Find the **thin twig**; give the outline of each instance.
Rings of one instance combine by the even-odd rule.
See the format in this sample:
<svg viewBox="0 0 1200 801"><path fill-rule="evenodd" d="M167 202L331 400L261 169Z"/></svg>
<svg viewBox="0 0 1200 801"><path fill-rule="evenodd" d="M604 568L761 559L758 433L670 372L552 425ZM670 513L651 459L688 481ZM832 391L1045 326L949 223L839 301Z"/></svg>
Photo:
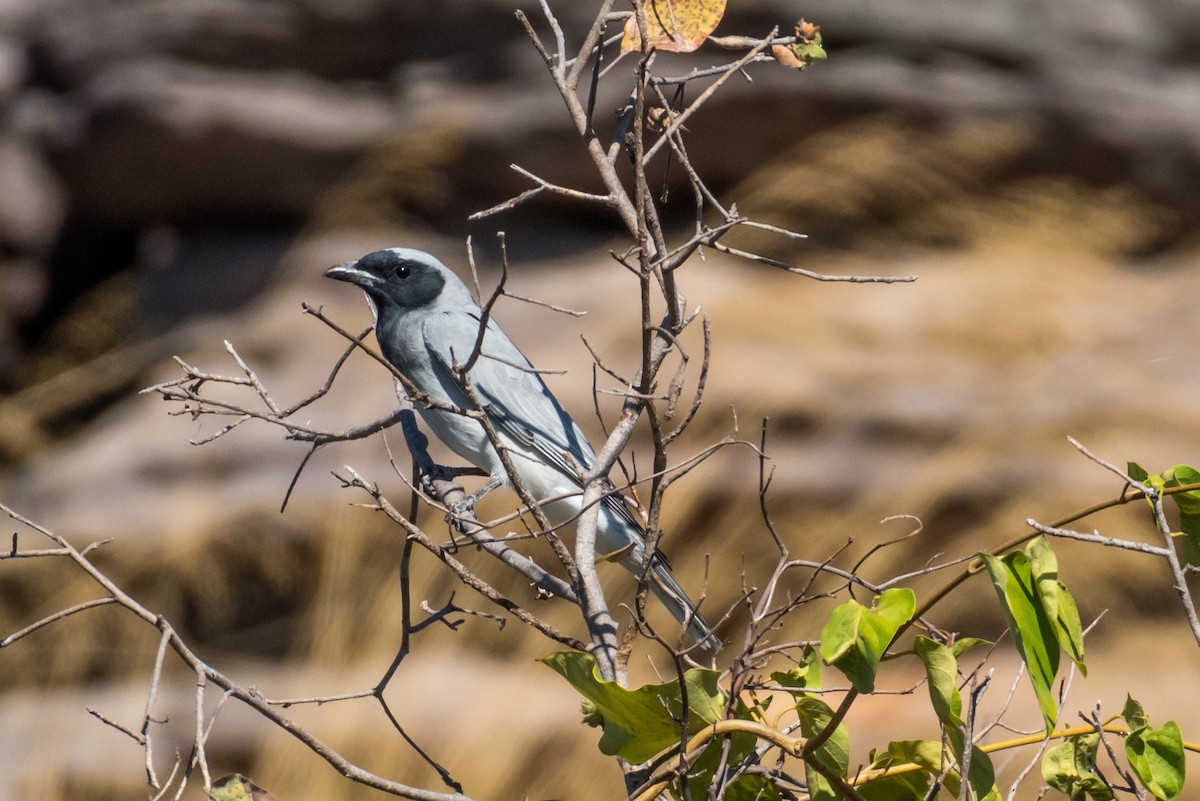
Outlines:
<svg viewBox="0 0 1200 801"><path fill-rule="evenodd" d="M918 279L917 275L898 276L876 276L848 274L844 275L832 275L819 273L791 265L785 262L718 243L714 243L712 247L718 251L739 257L747 260L781 269L799 275L823 282L870 283L911 283Z"/></svg>
<svg viewBox="0 0 1200 801"><path fill-rule="evenodd" d="M1169 549L1140 542L1101 535L1097 532L1089 533L1080 532L1064 528L1044 525L1033 519L1026 519L1027 525L1039 532L1047 535L1067 539L1072 539L1151 555L1166 559Z"/></svg>
<svg viewBox="0 0 1200 801"><path fill-rule="evenodd" d="M193 669L196 675L195 722L194 740L195 758L194 762L200 766L204 789L207 791L211 788L212 780L205 751L206 731L204 724L204 693L207 682L207 678L202 668L198 666Z"/></svg>
<svg viewBox="0 0 1200 801"><path fill-rule="evenodd" d="M98 711L90 707L85 707L86 711L91 715L103 723L127 736L140 746L145 746L146 741L144 736L112 720Z"/></svg>
<svg viewBox="0 0 1200 801"><path fill-rule="evenodd" d="M687 108L674 118L655 143L647 149L642 157L641 164L647 164L667 141L669 137L678 131L690 117L704 105L730 77L738 73L768 47L776 32L774 29L768 38L758 43L741 58L732 64L690 104Z"/></svg>
<svg viewBox="0 0 1200 801"><path fill-rule="evenodd" d="M160 629L160 638L150 682L141 732L145 742L145 769L149 786L154 789L160 788L153 764L153 739L151 731L151 724L159 722L153 718L153 713L161 680L167 646L171 644L171 638L167 631ZM162 619L158 618L155 622Z"/></svg>
<svg viewBox="0 0 1200 801"><path fill-rule="evenodd" d="M58 611L9 635L0 641L0 648L5 647L46 626L82 611L104 605L116 603L117 599L113 597L106 597L83 602ZM62 551L57 549L53 551L44 551L43 555L58 555Z"/></svg>
<svg viewBox="0 0 1200 801"><path fill-rule="evenodd" d="M253 690L236 684L223 673L207 664L194 653L165 618L152 612L134 599L60 536L0 503L0 511L16 521L42 534L61 546L72 551L70 557L74 563L116 599L117 603L143 621L161 631L162 639L190 670L201 670L207 680L291 735L348 779L392 795L417 801L471 801L461 793L443 793L412 786L376 775L351 762L303 727L290 720ZM178 763L166 783L153 782L152 787L166 791L179 767ZM147 708L152 709L154 704L148 703Z"/></svg>

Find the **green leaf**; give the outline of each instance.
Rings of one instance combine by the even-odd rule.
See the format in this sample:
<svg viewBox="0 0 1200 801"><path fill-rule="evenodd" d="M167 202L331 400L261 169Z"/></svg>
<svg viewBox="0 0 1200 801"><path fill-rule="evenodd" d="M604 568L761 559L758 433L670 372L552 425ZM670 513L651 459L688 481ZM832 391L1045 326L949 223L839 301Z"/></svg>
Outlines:
<svg viewBox="0 0 1200 801"><path fill-rule="evenodd" d="M957 799L960 794L960 772L956 769L943 771L943 755L945 747L942 742L925 740L910 740L889 742L887 757L895 764L908 762L918 765L931 777L941 777L944 772L945 788ZM995 786L994 772L989 756L977 747L972 746L972 757L969 772L969 782L975 797L981 801L991 801L999 796ZM946 730L956 759L961 766L962 737L961 730Z"/></svg>
<svg viewBox="0 0 1200 801"><path fill-rule="evenodd" d="M1084 801L1088 798L1098 801L1111 801L1114 795L1095 771L1095 758L1099 741L1097 732L1064 739L1062 744L1047 750L1042 759L1042 776L1048 785L1068 795L1071 801Z"/></svg>
<svg viewBox="0 0 1200 801"><path fill-rule="evenodd" d="M234 773L222 777L213 782L208 794L211 801L275 801L275 796L268 791L256 785L253 781L242 775Z"/></svg>
<svg viewBox="0 0 1200 801"><path fill-rule="evenodd" d="M1039 536L1030 541L1026 549L1031 575L1035 583L1039 598L1048 618L1054 621L1058 615L1058 571L1057 558L1046 536Z"/></svg>
<svg viewBox="0 0 1200 801"><path fill-rule="evenodd" d="M821 765L843 777L847 775L849 763L849 733L846 727L839 723L827 740L812 755ZM807 739L814 737L827 728L834 714L828 705L815 696L806 696L799 699L796 706L802 735ZM816 771L806 762L805 767L809 795L812 801L840 801L843 797L826 778Z"/></svg>
<svg viewBox="0 0 1200 801"><path fill-rule="evenodd" d="M930 774L926 770L910 771L881 777L867 782L857 787L861 796L868 801L924 801L930 785ZM889 752L876 755L872 749L870 771L884 769L903 764L910 760L898 759Z"/></svg>
<svg viewBox="0 0 1200 801"><path fill-rule="evenodd" d="M1073 597L1060 580L1058 584L1058 613L1056 624L1059 643L1063 651L1078 667L1083 676L1087 677L1087 670L1084 660L1083 632L1078 609Z"/></svg>
<svg viewBox="0 0 1200 801"><path fill-rule="evenodd" d="M823 731L834 714L824 702L803 690L820 687L822 656L810 645L805 645L800 664L790 670L772 673L772 679L789 691L796 702L793 708L797 711L803 735L810 738ZM843 725L839 725L814 756L824 765L844 776L848 768L848 731ZM831 801L840 797L834 790L830 782L806 763L806 773L812 798L821 801ZM693 792L692 799L704 797ZM772 792L778 792L777 788L771 785Z"/></svg>
<svg viewBox="0 0 1200 801"><path fill-rule="evenodd" d="M868 801L923 801L928 793L930 782L930 775L923 771L911 771L904 773L886 776L864 783L857 788L861 796Z"/></svg>
<svg viewBox="0 0 1200 801"><path fill-rule="evenodd" d="M792 50L797 59L806 64L811 64L812 61L827 58L827 54L820 41L819 33L814 42L806 44L793 44Z"/></svg>
<svg viewBox="0 0 1200 801"><path fill-rule="evenodd" d="M981 638L973 637L967 637L956 640L950 647L952 652L956 659L968 650L980 645L991 645L992 642Z"/></svg>
<svg viewBox="0 0 1200 801"><path fill-rule="evenodd" d="M1162 801L1171 801L1179 796L1184 784L1186 763L1181 733L1176 723L1172 721L1159 728L1152 728L1140 704L1128 696L1122 715L1132 730L1125 740L1125 751L1130 766L1145 788Z"/></svg>
<svg viewBox="0 0 1200 801"><path fill-rule="evenodd" d="M1180 729L1173 720L1158 728L1146 728L1133 732L1126 738L1125 749L1131 767L1145 787L1158 798L1164 801L1171 801L1179 796L1183 788L1186 770L1185 756Z"/></svg>
<svg viewBox="0 0 1200 801"><path fill-rule="evenodd" d="M1066 587L1058 578L1057 558L1045 536L1032 540L1027 549L1032 574L1035 579L1042 605L1048 619L1054 621L1060 647L1079 667L1082 674L1086 677L1086 668L1084 664L1083 633L1076 604Z"/></svg>
<svg viewBox="0 0 1200 801"><path fill-rule="evenodd" d="M604 731L599 744L602 754L621 756L634 763L641 763L670 747L679 745L681 728L678 720L682 711L681 692L679 682L645 686L635 690L628 690L599 677L593 657L587 654L570 651L552 654L540 660L564 677L594 708L593 717L602 723ZM690 716L690 730L694 732L704 725L716 722L724 717L725 698L718 685L719 671L692 668L684 673Z"/></svg>
<svg viewBox="0 0 1200 801"><path fill-rule="evenodd" d="M1056 624L1048 616L1039 591L1044 583L1035 579L1029 557L1023 552L1012 552L1001 559L988 554L981 554L999 599L1008 624L1010 634L1027 667L1027 671L1036 694L1048 731L1052 731L1057 715L1057 708L1051 688L1058 668L1060 651Z"/></svg>
<svg viewBox="0 0 1200 801"><path fill-rule="evenodd" d="M801 689L802 688L815 689L820 687L821 671L821 661L819 653L810 645L805 645L802 654L801 664L787 671L778 671L771 674L772 680L785 688Z"/></svg>
<svg viewBox="0 0 1200 801"><path fill-rule="evenodd" d="M1174 493L1168 497L1175 503L1180 513L1181 557L1183 562L1189 565L1200 565L1200 490L1193 490L1186 492ZM1200 483L1200 471L1188 465L1177 465L1159 475L1149 474L1139 466L1130 462L1127 471L1130 477L1146 486L1160 490Z"/></svg>
<svg viewBox="0 0 1200 801"><path fill-rule="evenodd" d="M1200 564L1200 514L1188 514L1180 512L1182 538L1181 559L1187 565L1195 566ZM1170 496L1174 499L1178 496Z"/></svg>
<svg viewBox="0 0 1200 801"><path fill-rule="evenodd" d="M920 766L933 775L938 775L941 771L943 744L939 741L923 740L901 740L889 742L887 753L895 763L912 763Z"/></svg>
<svg viewBox="0 0 1200 801"><path fill-rule="evenodd" d="M931 703L940 721L948 728L956 728L964 724L961 717L962 703L957 686L957 662L950 648L924 636L916 636L914 644L914 651L924 664Z"/></svg>
<svg viewBox="0 0 1200 801"><path fill-rule="evenodd" d="M1182 560L1189 565L1200 565L1200 489L1186 492L1176 493L1169 496L1179 509L1182 540ZM1177 465L1162 475L1164 487L1184 486L1200 482L1200 471L1185 465Z"/></svg>
<svg viewBox="0 0 1200 801"><path fill-rule="evenodd" d="M1187 465L1177 465L1163 475L1167 479L1166 486L1170 487L1200 484L1200 471ZM1181 511L1187 514L1200 514L1200 490L1193 490L1186 492L1176 493L1171 496L1179 506Z"/></svg>
<svg viewBox="0 0 1200 801"><path fill-rule="evenodd" d="M1150 724L1148 718L1145 714L1142 705L1131 696L1127 694L1127 699L1122 712L1122 716L1132 731L1146 727Z"/></svg>
<svg viewBox="0 0 1200 801"><path fill-rule="evenodd" d="M910 620L915 610L915 595L908 588L891 588L879 595L872 610L851 599L833 610L821 633L820 653L825 662L835 667L845 675L859 692L871 692L880 660L901 625Z"/></svg>

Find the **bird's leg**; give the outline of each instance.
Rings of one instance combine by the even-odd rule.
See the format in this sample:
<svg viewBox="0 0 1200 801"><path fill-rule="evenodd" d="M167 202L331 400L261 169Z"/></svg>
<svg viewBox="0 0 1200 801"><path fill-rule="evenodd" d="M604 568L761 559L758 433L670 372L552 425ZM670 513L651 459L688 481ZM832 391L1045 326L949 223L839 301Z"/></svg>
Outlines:
<svg viewBox="0 0 1200 801"><path fill-rule="evenodd" d="M480 477L487 476L488 473L473 466L465 467L447 467L438 465L439 477L453 480L463 476L475 476Z"/></svg>
<svg viewBox="0 0 1200 801"><path fill-rule="evenodd" d="M439 464L433 464L429 470L421 474L421 484L424 491L431 496L437 496L434 485L438 482L450 482L455 483L457 489L462 490L457 485L457 479L463 476L487 476L488 473L475 467L450 467ZM489 491L502 482L498 479L492 477L487 484L476 493L467 497L462 501L450 505L447 517L447 522L452 522L452 518L471 513L475 504Z"/></svg>
<svg viewBox="0 0 1200 801"><path fill-rule="evenodd" d="M488 476L486 472L474 467L450 467L438 464L433 464L430 469L421 475L422 486L432 494L432 487L434 483L439 481L452 482L463 476Z"/></svg>
<svg viewBox="0 0 1200 801"><path fill-rule="evenodd" d="M451 517L460 517L472 513L477 503L490 492L503 484L503 479L493 476L478 490L474 493L465 497L463 500L450 505L449 509Z"/></svg>

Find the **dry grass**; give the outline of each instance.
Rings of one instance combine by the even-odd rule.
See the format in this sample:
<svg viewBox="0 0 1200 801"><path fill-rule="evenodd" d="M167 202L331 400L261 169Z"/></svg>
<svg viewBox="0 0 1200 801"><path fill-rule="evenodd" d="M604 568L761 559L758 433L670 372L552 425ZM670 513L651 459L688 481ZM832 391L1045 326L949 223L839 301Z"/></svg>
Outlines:
<svg viewBox="0 0 1200 801"><path fill-rule="evenodd" d="M1022 532L1026 516L1046 521L1118 492L1113 480L1065 445L1069 433L1114 461L1132 458L1159 469L1194 458L1200 426L1182 412L1195 390L1195 361L1179 325L1200 289L1195 253L1177 251L1178 266L1149 274L1128 260L1170 231L1174 217L1127 188L1101 188L1013 169L1036 144L1017 128L979 124L931 133L883 117L804 142L788 161L764 167L741 207L866 249L851 256L826 253L804 265L832 272L919 272L919 284L897 288L822 286L718 259L683 274L689 296L712 314L716 338L708 405L680 454L735 431L729 405L736 404L741 436L756 441L760 417L771 418L772 514L797 554L820 560L853 538L840 563L852 566L872 545L907 532L908 522L879 523L886 515L914 514L925 524L921 536L872 557L864 571L876 579L916 568L936 554L969 554ZM216 490L198 491L166 534L132 531L100 556L101 566L150 607L167 614L209 659L271 696L343 692L371 686L392 658L400 631L396 529L327 490L316 467L286 517L274 513L287 465L262 488L258 506L223 512ZM406 728L478 798L609 798L619 791L617 770L595 751L596 732L578 726L575 694L534 660L551 648L528 631L475 617L454 631L438 626L424 632L388 692ZM0 654L5 703L0 710L23 740L0 765L26 798L127 798L140 792L137 748L80 713L85 702L135 722L157 638L108 608L52 627ZM1127 687L1145 694L1150 716L1200 726L1195 712L1171 706L1172 692L1197 680L1195 655L1162 568L1149 560L1063 544L1063 572L1087 619L1112 609L1092 638L1093 675L1074 697L1081 708L1101 694L1113 710ZM707 609L720 609L736 597L743 571L750 586L762 580L774 558L757 513L755 457L748 449L731 448L670 491L665 546L686 587L699 587L711 556ZM214 771L245 771L283 799L378 797L348 784L285 735L230 707L224 711L210 750ZM396 736L370 701L294 710L296 717L364 766L415 784L436 787L436 777ZM0 630L9 631L54 609L94 596L92 586L61 563L5 565L0 591ZM620 319L611 279L585 272L564 283L558 266L527 278L523 291ZM935 615L941 624L993 637L1001 631L990 588L976 582ZM509 310L506 325L538 363L557 367L580 355L571 337L538 337L539 317ZM243 322L281 373L293 362L279 343L297 329L263 308ZM857 754L908 714L907 697L863 704ZM442 604L459 588L424 555L414 565L415 597ZM173 711L164 740L184 744L191 688L183 676L163 703ZM460 554L514 598L531 603L529 589L474 552ZM1126 535L1145 530L1141 509L1126 508L1086 522ZM179 443L178 460L203 461L216 478L235 471L221 445L192 452ZM798 615L789 636L813 636L823 618L817 609ZM586 381L562 382L568 407L588 409ZM575 625L565 604L542 603L536 609L565 627ZM914 701L913 736L928 734L933 719ZM607 570L616 598L628 597L628 578ZM501 492L483 510L503 514L513 501ZM609 330L600 344L617 349L624 335ZM287 374L286 381L312 384L312 373ZM374 477L399 493L399 482L383 472ZM639 679L653 680L652 666L637 664ZM480 603L460 590L455 599L473 608Z"/></svg>

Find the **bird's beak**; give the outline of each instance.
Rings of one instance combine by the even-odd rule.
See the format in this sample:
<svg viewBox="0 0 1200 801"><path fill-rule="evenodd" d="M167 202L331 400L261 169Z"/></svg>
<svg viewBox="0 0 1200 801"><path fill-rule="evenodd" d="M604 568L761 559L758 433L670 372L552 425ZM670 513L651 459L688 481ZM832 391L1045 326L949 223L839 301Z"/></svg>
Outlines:
<svg viewBox="0 0 1200 801"><path fill-rule="evenodd" d="M324 273L325 277L352 283L364 288L373 287L381 282L377 277L357 266L357 261L348 261L330 268Z"/></svg>

